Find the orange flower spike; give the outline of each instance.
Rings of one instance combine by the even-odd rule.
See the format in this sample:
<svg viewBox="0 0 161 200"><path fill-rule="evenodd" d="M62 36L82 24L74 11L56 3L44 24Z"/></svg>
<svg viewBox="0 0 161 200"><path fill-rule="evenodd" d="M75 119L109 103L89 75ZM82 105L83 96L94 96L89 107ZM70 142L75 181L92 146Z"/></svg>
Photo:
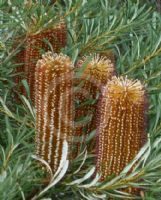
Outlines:
<svg viewBox="0 0 161 200"><path fill-rule="evenodd" d="M105 87L101 98L99 103L98 110L99 116L97 132L97 160L96 164L98 173L101 173L103 181L108 176L114 174L118 175L123 169L136 155L139 151L145 141L147 137L146 132L146 110L147 102L146 93L144 87L141 82L137 80L133 81L122 77L118 78L114 76L111 81L109 81Z"/></svg>
<svg viewBox="0 0 161 200"><path fill-rule="evenodd" d="M36 91L35 96L36 118L36 152L39 157L47 161L51 167L54 173L55 173L58 168L61 158L62 153L63 141L66 140L69 144L72 140L73 124L73 82L73 65L69 57L65 55L61 54L56 54L46 53L41 60L38 61L36 69L36 82L35 87Z"/></svg>
<svg viewBox="0 0 161 200"><path fill-rule="evenodd" d="M85 101L89 100L89 98L97 100L97 96L100 91L100 88L106 84L109 79L115 74L115 68L112 62L108 59L97 54L87 63L87 64L85 69L82 74L79 81L80 83L80 79L83 83L83 86L79 89L81 90L76 93L76 99L79 100L80 105L84 103ZM88 105L84 106L77 109L76 110L76 118L80 117L79 115L87 116L93 114L91 113L95 112L97 102L96 104ZM92 126L89 122L88 126L87 135L91 130L96 128L95 123L93 118L92 120ZM83 59L79 61L78 66L82 66L85 62L87 62L88 57L84 57ZM82 127L78 127L77 129L76 127L76 135L78 135L82 134Z"/></svg>
<svg viewBox="0 0 161 200"><path fill-rule="evenodd" d="M25 59L25 71L26 75L30 90L31 99L34 101L35 91L34 85L35 83L35 72L36 62L40 59L43 52L44 50L45 52L47 51L51 48L50 47L48 43L50 43L54 51L54 52L59 53L61 49L61 48L65 47L67 39L67 33L66 26L64 22L60 22L60 24L55 27L36 34L32 34L30 33L27 38L26 44Z"/></svg>

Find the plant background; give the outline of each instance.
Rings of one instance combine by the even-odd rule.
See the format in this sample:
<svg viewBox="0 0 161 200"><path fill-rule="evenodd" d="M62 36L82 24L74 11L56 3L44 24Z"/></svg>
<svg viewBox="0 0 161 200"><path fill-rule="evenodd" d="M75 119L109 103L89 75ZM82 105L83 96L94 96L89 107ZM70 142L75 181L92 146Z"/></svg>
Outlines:
<svg viewBox="0 0 161 200"><path fill-rule="evenodd" d="M156 1L128 0L124 1L116 0L75 0L55 1L9 0L0 0L0 200L39 199L62 199L66 200L71 199L75 200L80 199L107 199L111 196L124 199L127 195L119 190L130 185L142 188L142 198L148 200L161 199L161 28L160 1ZM17 103L13 97L15 89L14 79L17 75L15 72L17 65L14 60L14 56L19 52L29 32L38 32L50 27L57 23L61 18L65 18L68 28L68 43L66 48L61 51L70 56L74 63L82 55L97 52L105 52L108 50L113 50L116 58L116 65L118 74L127 75L131 78L135 79L139 79L146 84L149 102L148 121L148 142L142 149L138 155L139 162L134 172L129 175L127 173L131 165L124 169L126 173L117 178L111 177L104 183L91 185L93 165L91 161L92 156L83 151L81 155L71 163L67 172L61 181L46 191L42 192L45 187L49 184L46 180L46 176L32 156L34 153L34 141L35 131L34 127L35 119L34 109L30 99L30 92L25 79L22 82L26 89L28 97L26 98L20 94L21 98L21 103ZM15 46L17 39L21 38L20 42ZM84 177L82 181L79 178Z"/></svg>

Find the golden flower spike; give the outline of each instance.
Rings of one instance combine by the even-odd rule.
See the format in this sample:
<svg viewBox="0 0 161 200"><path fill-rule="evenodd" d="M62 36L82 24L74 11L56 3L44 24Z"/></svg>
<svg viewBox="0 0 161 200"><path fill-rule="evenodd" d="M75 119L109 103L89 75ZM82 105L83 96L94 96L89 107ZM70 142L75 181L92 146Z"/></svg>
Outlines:
<svg viewBox="0 0 161 200"><path fill-rule="evenodd" d="M147 137L146 132L146 120L147 102L146 93L144 87L139 80L131 80L122 77L118 78L114 76L111 81L108 82L104 89L101 97L99 103L98 109L98 113L97 144L97 160L96 164L97 168L97 172L101 174L101 179L105 180L107 176L114 174L118 175L124 168L137 154L145 141Z"/></svg>
<svg viewBox="0 0 161 200"><path fill-rule="evenodd" d="M78 68L85 64L86 65L84 70L78 79L76 79L76 85L79 85L81 81L82 83L82 87L77 87L80 89L76 92L75 97L76 101L79 102L79 107L76 108L75 118L76 120L80 118L81 117L87 116L91 116L91 118L88 123L84 123L77 126L77 123L76 125L75 132L75 136L79 136L83 135L83 130L86 129L85 132L87 136L92 130L96 129L95 117L94 116L96 109L97 102L99 93L100 93L100 88L106 84L109 79L115 74L115 69L114 65L110 60L105 57L104 57L97 54L93 56L93 58L88 57L84 57L83 59L78 62ZM91 104L86 104L86 102L90 99L95 101Z"/></svg>
<svg viewBox="0 0 161 200"><path fill-rule="evenodd" d="M53 54L49 52L44 55L42 59L38 61L36 69L36 80L35 87L36 91L35 96L36 118L36 155L43 159L49 164L52 170L54 174L58 168L61 159L63 142L66 139L69 145L72 139L73 129L73 121L74 123L73 111L73 65L69 57L65 55L61 54Z"/></svg>

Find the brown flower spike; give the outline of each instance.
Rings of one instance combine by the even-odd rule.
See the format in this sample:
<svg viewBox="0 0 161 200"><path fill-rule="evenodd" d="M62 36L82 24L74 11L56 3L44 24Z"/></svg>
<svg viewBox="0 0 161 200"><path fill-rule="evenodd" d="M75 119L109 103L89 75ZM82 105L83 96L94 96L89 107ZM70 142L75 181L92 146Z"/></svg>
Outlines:
<svg viewBox="0 0 161 200"><path fill-rule="evenodd" d="M49 52L44 55L42 59L38 61L36 71L36 82L35 87L36 91L35 95L36 119L36 152L39 157L47 161L54 173L55 173L59 165L61 158L62 153L63 141L66 140L69 144L72 138L73 124L73 86L72 82L73 76L73 65L69 57L65 55L61 54L53 54Z"/></svg>
<svg viewBox="0 0 161 200"><path fill-rule="evenodd" d="M83 129L86 129L85 132L87 134L91 132L92 130L96 129L95 117L94 116L96 109L97 102L101 87L105 85L115 72L115 68L113 63L106 57L101 56L97 54L96 54L92 57L94 58L85 57L81 60L78 63L78 69L84 64L85 64L85 68L83 72L78 79L76 84L79 85L81 81L82 86L78 87L78 91L76 92L75 97L76 101L79 102L79 106L76 109L75 118L76 120L80 118L81 117L90 116L91 118L88 122L82 123L76 123L75 134L77 136L83 135ZM95 101L91 105L91 103L87 104L86 102L90 100L90 99Z"/></svg>
<svg viewBox="0 0 161 200"><path fill-rule="evenodd" d="M124 168L136 155L139 151L146 139L146 107L147 103L146 94L144 87L138 80L133 81L122 77L118 78L114 76L111 81L109 81L105 87L101 98L99 103L98 110L99 116L97 132L97 162L96 164L98 173L101 173L102 180L106 179L107 176L114 174L118 175Z"/></svg>
<svg viewBox="0 0 161 200"><path fill-rule="evenodd" d="M28 33L26 41L24 45L25 46L23 52L19 52L19 55L24 58L17 62L21 62L25 64L20 67L22 68L17 67L17 72L20 72L21 69L25 74L30 90L30 95L33 102L34 102L35 90L34 84L35 82L35 69L37 61L40 59L42 54L50 49L50 44L52 47L54 52L59 53L61 49L61 48L65 47L67 38L67 32L65 23L62 21L57 25L53 28L48 29L38 33ZM23 91L24 96L25 95L25 91Z"/></svg>

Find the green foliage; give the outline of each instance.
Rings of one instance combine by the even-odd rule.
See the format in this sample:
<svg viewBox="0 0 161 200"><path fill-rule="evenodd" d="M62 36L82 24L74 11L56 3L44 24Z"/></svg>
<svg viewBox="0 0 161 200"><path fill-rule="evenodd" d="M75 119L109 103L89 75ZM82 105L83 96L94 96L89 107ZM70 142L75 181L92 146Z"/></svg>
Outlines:
<svg viewBox="0 0 161 200"><path fill-rule="evenodd" d="M161 68L160 64L161 54L161 16L157 11L157 7L153 1L137 1L129 0L125 1L115 0L72 0L61 1L57 0L55 4L50 1L34 1L16 0L12 1L0 0L0 200L17 200L21 199L26 200L30 199L34 200L39 199L46 198L66 200L71 199L108 199L111 195L117 199L124 199L130 195L119 189L131 186L141 188L144 194L144 199L148 200L159 199L160 195L161 179ZM52 26L59 21L61 17L66 20L68 28L68 46L61 51L71 56L74 62L82 55L97 52L104 52L108 49L112 49L116 56L116 63L118 74L128 75L129 77L141 79L147 86L147 90L149 101L148 122L148 141L136 157L133 162L129 164L119 176L110 176L103 184L98 181L99 175L94 176L93 155L87 153L85 147L79 156L68 165L65 154L62 162L62 166L58 171L57 176L44 173L40 164L43 161L36 161L32 155L34 154L34 138L35 134L34 125L34 109L30 102L30 98L26 98L20 94L21 99L21 103L16 102L13 96L15 69L14 57L19 51L25 40L27 34L31 32L36 33ZM15 42L18 38L22 39L15 48ZM64 153L69 148L65 145ZM135 162L135 168L130 169ZM23 82L27 89L26 81ZM64 178L60 175L64 173Z"/></svg>

